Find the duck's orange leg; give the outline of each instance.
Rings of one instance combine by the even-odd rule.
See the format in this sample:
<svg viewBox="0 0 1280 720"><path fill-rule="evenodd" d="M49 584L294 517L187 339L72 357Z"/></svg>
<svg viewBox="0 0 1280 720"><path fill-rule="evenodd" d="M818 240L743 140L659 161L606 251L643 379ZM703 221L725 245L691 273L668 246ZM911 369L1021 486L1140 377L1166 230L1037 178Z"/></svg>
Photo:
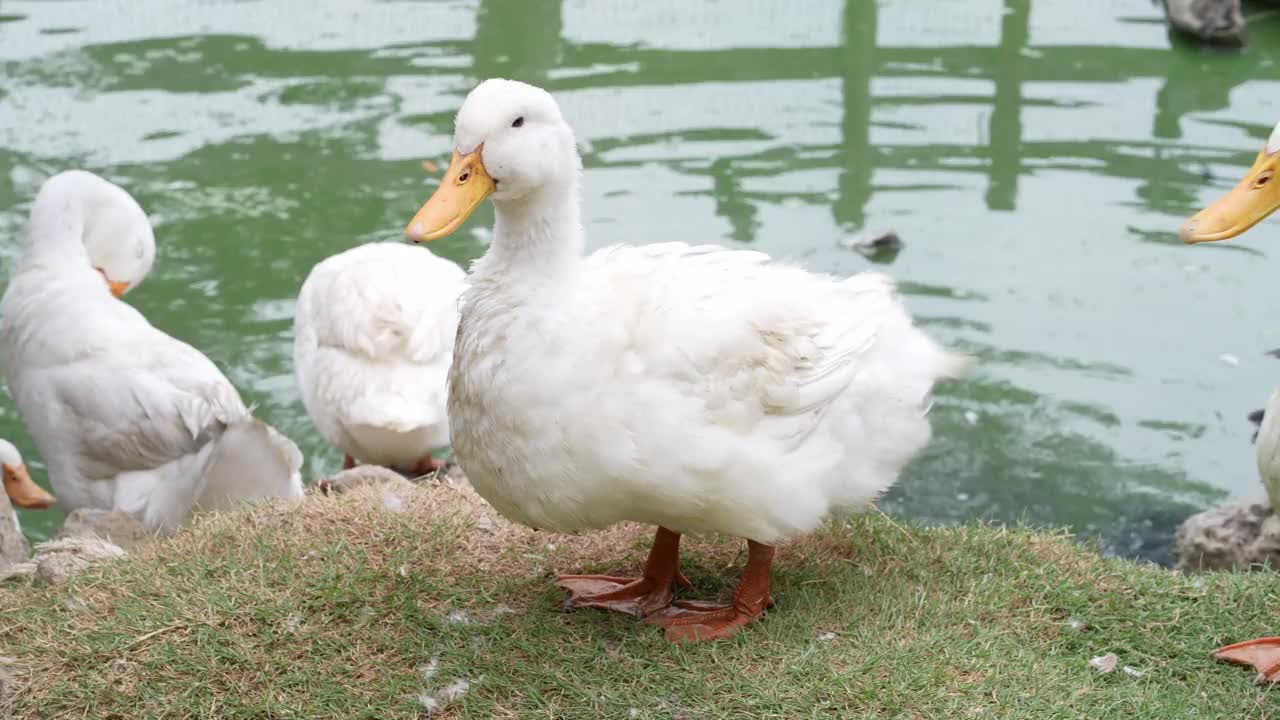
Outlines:
<svg viewBox="0 0 1280 720"><path fill-rule="evenodd" d="M645 617L669 606L673 597L675 584L687 589L691 586L679 569L679 533L659 526L640 578L632 578L595 575L563 575L558 577L557 584L571 594L564 604L566 609L589 608L612 610L640 617Z"/></svg>
<svg viewBox="0 0 1280 720"><path fill-rule="evenodd" d="M446 466L446 461L435 458L432 454L429 453L412 465L404 468L398 469L404 474L413 477L419 477L433 473Z"/></svg>
<svg viewBox="0 0 1280 720"><path fill-rule="evenodd" d="M770 576L775 547L748 540L749 553L747 565L729 606L698 602L677 602L665 610L646 618L645 622L666 627L666 638L675 641L702 641L719 639L731 636L744 626L760 618L766 609L774 604L770 596Z"/></svg>
<svg viewBox="0 0 1280 720"><path fill-rule="evenodd" d="M1229 662L1251 666L1259 672L1255 680L1258 684L1280 682L1280 637L1266 637L1237 643L1220 648L1213 653L1215 658Z"/></svg>

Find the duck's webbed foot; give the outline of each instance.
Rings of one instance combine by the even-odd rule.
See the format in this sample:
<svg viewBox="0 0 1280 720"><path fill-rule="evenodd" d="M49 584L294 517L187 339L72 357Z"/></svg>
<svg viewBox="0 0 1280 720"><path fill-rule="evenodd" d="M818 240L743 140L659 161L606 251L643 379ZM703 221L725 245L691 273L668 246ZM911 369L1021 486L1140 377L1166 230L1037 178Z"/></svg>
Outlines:
<svg viewBox="0 0 1280 720"><path fill-rule="evenodd" d="M770 570L775 548L748 540L749 554L748 563L730 604L724 605L693 601L676 602L666 609L646 618L644 622L665 627L667 639L675 641L704 641L725 638L735 634L738 630L763 616L765 610L773 605L770 593Z"/></svg>
<svg viewBox="0 0 1280 720"><path fill-rule="evenodd" d="M688 589L690 584L680 571L678 553L679 533L659 527L642 575L636 578L595 575L563 575L558 577L557 584L571 594L564 604L565 609L592 608L616 611L639 617L645 617L662 610L671 604L675 584Z"/></svg>
<svg viewBox="0 0 1280 720"><path fill-rule="evenodd" d="M1280 637L1266 637L1237 643L1220 648L1213 653L1215 658L1229 662L1251 666L1259 672L1255 680L1258 684L1280 682Z"/></svg>

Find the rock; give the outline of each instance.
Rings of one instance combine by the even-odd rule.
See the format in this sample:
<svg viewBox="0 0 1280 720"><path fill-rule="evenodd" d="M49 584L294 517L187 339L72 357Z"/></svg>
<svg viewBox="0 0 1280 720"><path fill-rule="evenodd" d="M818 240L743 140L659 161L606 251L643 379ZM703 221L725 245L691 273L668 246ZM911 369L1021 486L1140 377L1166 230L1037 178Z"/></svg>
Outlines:
<svg viewBox="0 0 1280 720"><path fill-rule="evenodd" d="M1176 29L1211 44L1242 45L1245 26L1240 0L1165 0L1166 15L1171 25Z"/></svg>
<svg viewBox="0 0 1280 720"><path fill-rule="evenodd" d="M7 494L0 492L0 576L5 575L10 567L22 563L27 560L29 550Z"/></svg>
<svg viewBox="0 0 1280 720"><path fill-rule="evenodd" d="M68 515L62 527L54 539L77 538L96 538L108 541L129 553L154 537L133 515L121 511L90 508L80 508Z"/></svg>
<svg viewBox="0 0 1280 720"><path fill-rule="evenodd" d="M903 247L903 242L894 230L884 230L882 231L865 231L842 239L840 244L844 247L852 249L874 261L883 262L888 262L893 260Z"/></svg>
<svg viewBox="0 0 1280 720"><path fill-rule="evenodd" d="M128 554L117 545L97 538L87 537L70 537L39 544L36 548L33 561L36 567L36 576L51 584L62 584L89 568L107 561L123 558Z"/></svg>
<svg viewBox="0 0 1280 720"><path fill-rule="evenodd" d="M1273 568L1280 568L1280 516L1274 515L1266 498L1261 498L1232 504L1193 515L1185 520L1175 534L1173 551L1176 569L1187 572L1258 568L1268 565Z"/></svg>
<svg viewBox="0 0 1280 720"><path fill-rule="evenodd" d="M360 465L337 473L331 477L319 480L316 484L321 493L326 495L335 494L340 494L365 485L397 482L406 479L400 473L384 467L373 465Z"/></svg>

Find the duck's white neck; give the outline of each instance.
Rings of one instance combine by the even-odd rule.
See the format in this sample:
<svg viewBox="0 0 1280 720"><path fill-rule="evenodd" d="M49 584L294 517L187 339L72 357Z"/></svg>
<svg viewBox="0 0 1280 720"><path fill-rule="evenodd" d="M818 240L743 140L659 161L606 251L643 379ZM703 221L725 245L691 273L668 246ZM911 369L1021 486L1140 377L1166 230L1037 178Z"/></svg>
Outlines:
<svg viewBox="0 0 1280 720"><path fill-rule="evenodd" d="M517 199L494 200L495 220L493 241L485 259L485 269L500 273L516 270L526 276L531 273L544 277L571 272L580 260L584 245L584 234L581 222L578 180L576 174L560 184L550 185Z"/></svg>

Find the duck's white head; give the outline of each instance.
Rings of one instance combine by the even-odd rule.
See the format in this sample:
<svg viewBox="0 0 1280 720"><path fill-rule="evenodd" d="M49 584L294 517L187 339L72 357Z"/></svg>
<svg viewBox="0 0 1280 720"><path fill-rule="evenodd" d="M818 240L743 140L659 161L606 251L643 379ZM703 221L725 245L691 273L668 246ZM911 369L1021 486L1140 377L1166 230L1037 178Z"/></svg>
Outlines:
<svg viewBox="0 0 1280 720"><path fill-rule="evenodd" d="M534 201L546 191L575 195L581 166L573 132L562 116L558 105L547 91L525 83L502 79L488 79L468 93L455 119L455 148L450 165L436 191L409 224L405 234L415 242L438 239L454 231L486 197L492 196L496 205Z"/></svg>
<svg viewBox="0 0 1280 720"><path fill-rule="evenodd" d="M3 484L6 493L14 505L21 508L40 509L47 508L55 502L55 498L35 484L31 478L19 452L14 445L6 440L0 439L0 470L3 474Z"/></svg>
<svg viewBox="0 0 1280 720"><path fill-rule="evenodd" d="M1184 242L1191 244L1229 239L1242 234L1280 208L1280 181L1274 177L1280 169L1280 124L1277 125L1242 181L1226 195L1188 220L1181 228L1180 235Z"/></svg>
<svg viewBox="0 0 1280 720"><path fill-rule="evenodd" d="M42 185L31 211L31 228L28 241L29 252L38 246L56 244L69 235L78 235L93 268L101 273L113 295L118 297L139 284L152 268L156 250L153 229L145 213L131 195L118 186L90 172L74 170L60 173L50 178Z"/></svg>

